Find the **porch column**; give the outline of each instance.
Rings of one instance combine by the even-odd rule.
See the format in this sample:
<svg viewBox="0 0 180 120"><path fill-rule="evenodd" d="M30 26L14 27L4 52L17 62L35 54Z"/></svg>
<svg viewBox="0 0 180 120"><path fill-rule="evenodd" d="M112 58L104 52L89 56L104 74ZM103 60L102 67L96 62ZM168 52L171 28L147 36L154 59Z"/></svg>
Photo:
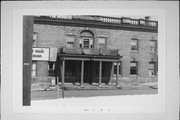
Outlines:
<svg viewBox="0 0 180 120"><path fill-rule="evenodd" d="M80 82L81 87L83 87L83 83L84 71L84 60L82 60L81 65L81 84Z"/></svg>
<svg viewBox="0 0 180 120"><path fill-rule="evenodd" d="M64 98L64 89L65 75L65 60L62 60L62 79L61 83L62 91L62 98Z"/></svg>
<svg viewBox="0 0 180 120"><path fill-rule="evenodd" d="M102 77L102 61L100 61L99 64L99 87L101 85Z"/></svg>
<svg viewBox="0 0 180 120"><path fill-rule="evenodd" d="M119 62L117 62L117 67L116 80L116 87L118 87L119 74Z"/></svg>
<svg viewBox="0 0 180 120"><path fill-rule="evenodd" d="M62 60L62 82L61 83L62 87L64 87L65 77L65 60Z"/></svg>

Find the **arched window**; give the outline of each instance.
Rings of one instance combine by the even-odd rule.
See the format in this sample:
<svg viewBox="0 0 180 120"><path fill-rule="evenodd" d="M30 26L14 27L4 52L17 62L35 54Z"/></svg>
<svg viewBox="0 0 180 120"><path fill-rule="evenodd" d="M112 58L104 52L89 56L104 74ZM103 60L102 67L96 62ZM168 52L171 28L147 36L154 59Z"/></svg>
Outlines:
<svg viewBox="0 0 180 120"><path fill-rule="evenodd" d="M83 31L80 33L80 47L83 48L88 49L93 48L94 40L94 35L91 31L87 30Z"/></svg>

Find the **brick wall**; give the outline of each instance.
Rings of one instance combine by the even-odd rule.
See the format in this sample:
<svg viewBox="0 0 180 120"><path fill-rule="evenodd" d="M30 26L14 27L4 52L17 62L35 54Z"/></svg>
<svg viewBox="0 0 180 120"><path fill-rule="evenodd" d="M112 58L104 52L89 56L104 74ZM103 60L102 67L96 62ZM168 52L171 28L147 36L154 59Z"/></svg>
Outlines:
<svg viewBox="0 0 180 120"><path fill-rule="evenodd" d="M151 53L150 55L149 50L149 42L152 38L153 36L154 40L157 40L157 33L145 32L132 31L116 30L108 29L92 28L67 26L63 26L47 25L35 24L34 27L34 32L38 32L38 47L49 47L58 48L66 46L66 35L75 35L76 37L76 47L79 47L79 36L81 31L84 30L89 30L93 32L95 38L94 41L94 47L96 48L98 47L97 42L98 44L97 37L107 37L107 48L110 49L118 49L121 56L123 56L122 61L122 77L127 78L131 77L130 76L130 62L133 58L134 59L139 62L138 63L138 77L142 77L144 78L149 77L148 69L149 71L148 65L152 58L155 58L155 55ZM44 62L40 61L42 62L38 62L37 69L38 67L37 76L41 76L43 77L48 76L48 62ZM138 43L139 47L138 52L132 52L130 51L131 47L130 45L131 39L133 37L138 39Z"/></svg>

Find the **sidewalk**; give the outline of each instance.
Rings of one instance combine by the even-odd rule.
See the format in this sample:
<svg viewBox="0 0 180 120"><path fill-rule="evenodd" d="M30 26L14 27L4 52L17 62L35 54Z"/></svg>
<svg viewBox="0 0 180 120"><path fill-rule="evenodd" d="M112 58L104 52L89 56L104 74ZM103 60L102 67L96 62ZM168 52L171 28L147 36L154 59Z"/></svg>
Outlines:
<svg viewBox="0 0 180 120"><path fill-rule="evenodd" d="M65 83L64 88L64 90L70 91L73 90L114 90L118 89L129 90L143 90L158 89L158 87L157 83L143 83L139 84L135 83L129 84L119 83L118 87L116 87L116 84L109 84L107 85L103 83L99 86L98 83L88 84L89 83L84 83L83 86L80 86L80 83L74 83L76 84L69 83ZM56 90L56 87L54 86L52 86L46 89L44 90ZM59 88L61 89L61 85Z"/></svg>
<svg viewBox="0 0 180 120"><path fill-rule="evenodd" d="M157 84L138 84L130 85L126 84L126 86L123 86L118 88L113 84L108 85L102 84L99 88L98 84L93 84L91 85L84 83L82 88L79 83L78 83L74 85L71 83L66 83L64 86L64 96L65 98L78 97L87 97L104 96L108 96L127 95L132 95L151 94L156 94L158 93L158 89L156 87ZM59 92L57 92L57 90L56 86L52 86L54 87L50 87L45 90L35 91L31 91L31 99L34 100L54 99L62 98L62 92L63 94L61 87L59 87Z"/></svg>

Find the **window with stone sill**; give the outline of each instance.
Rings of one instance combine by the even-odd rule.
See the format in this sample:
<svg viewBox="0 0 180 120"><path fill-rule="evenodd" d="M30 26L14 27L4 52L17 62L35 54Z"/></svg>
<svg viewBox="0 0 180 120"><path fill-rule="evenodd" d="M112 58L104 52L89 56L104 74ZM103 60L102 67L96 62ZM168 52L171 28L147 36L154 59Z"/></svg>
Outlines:
<svg viewBox="0 0 180 120"><path fill-rule="evenodd" d="M114 63L114 76L118 75L117 74L117 63ZM122 69L121 68L122 66L120 61L119 66L119 75L121 75L121 71Z"/></svg>
<svg viewBox="0 0 180 120"><path fill-rule="evenodd" d="M100 48L105 49L106 47L107 42L107 38L103 37L99 37L98 40L99 49Z"/></svg>
<svg viewBox="0 0 180 120"><path fill-rule="evenodd" d="M138 39L131 39L131 51L138 51Z"/></svg>
<svg viewBox="0 0 180 120"><path fill-rule="evenodd" d="M67 36L67 47L69 48L73 48L75 45L75 36Z"/></svg>
<svg viewBox="0 0 180 120"><path fill-rule="evenodd" d="M131 76L136 75L138 74L138 62L136 61L131 61L130 66L130 75L133 75Z"/></svg>
<svg viewBox="0 0 180 120"><path fill-rule="evenodd" d="M84 40L83 43L83 48L90 48L90 40L88 39L82 39Z"/></svg>
<svg viewBox="0 0 180 120"><path fill-rule="evenodd" d="M156 52L156 41L154 40L150 40L150 52Z"/></svg>
<svg viewBox="0 0 180 120"><path fill-rule="evenodd" d="M156 76L156 63L154 62L149 62L149 76L154 77L152 76Z"/></svg>

